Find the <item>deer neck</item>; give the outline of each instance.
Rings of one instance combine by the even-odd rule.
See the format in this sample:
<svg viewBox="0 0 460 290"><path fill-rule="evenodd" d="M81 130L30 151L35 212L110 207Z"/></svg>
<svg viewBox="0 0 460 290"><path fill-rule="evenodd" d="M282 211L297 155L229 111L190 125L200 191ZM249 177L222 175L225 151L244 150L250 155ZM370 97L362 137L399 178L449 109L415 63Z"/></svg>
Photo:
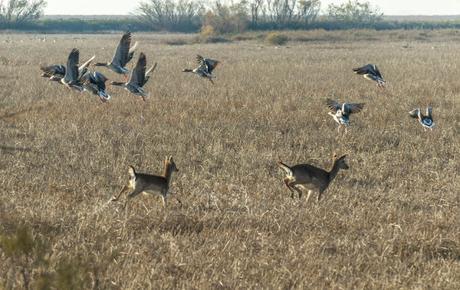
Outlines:
<svg viewBox="0 0 460 290"><path fill-rule="evenodd" d="M166 179L168 184L168 186L170 182L172 177L173 169L171 165L169 164L165 164L164 172L163 175Z"/></svg>
<svg viewBox="0 0 460 290"><path fill-rule="evenodd" d="M328 173L329 181L330 182L335 178L339 171L340 170L337 160L335 160L333 165L331 169Z"/></svg>

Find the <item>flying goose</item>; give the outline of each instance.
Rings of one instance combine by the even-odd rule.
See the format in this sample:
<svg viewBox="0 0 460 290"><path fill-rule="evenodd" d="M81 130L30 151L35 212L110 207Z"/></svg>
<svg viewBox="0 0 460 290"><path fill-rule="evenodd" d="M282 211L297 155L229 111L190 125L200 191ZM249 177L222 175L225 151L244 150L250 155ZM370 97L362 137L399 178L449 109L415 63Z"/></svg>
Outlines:
<svg viewBox="0 0 460 290"><path fill-rule="evenodd" d="M54 65L45 66L41 66L40 68L42 71L43 72L41 76L46 78L50 78L54 76L61 77L61 78L64 77L65 73L65 66L63 65L54 64Z"/></svg>
<svg viewBox="0 0 460 290"><path fill-rule="evenodd" d="M413 118L419 119L418 120L419 122L424 128L433 129L435 125L432 114L432 107L427 107L425 116L421 111L420 108L417 108L409 112L410 116Z"/></svg>
<svg viewBox="0 0 460 290"><path fill-rule="evenodd" d="M131 32L127 31L129 32L124 33L118 45L112 60L107 63L96 63L95 66L103 66L108 68L116 73L121 74L127 75L130 71L125 67L128 62L133 58L134 52L137 46L137 41L130 49L131 41Z"/></svg>
<svg viewBox="0 0 460 290"><path fill-rule="evenodd" d="M105 102L111 99L111 97L106 91L106 86L105 84L108 79L101 73L100 72L94 71L95 72L90 72L86 73L83 77L83 86L85 90L90 92L95 95L99 96L100 100L103 102Z"/></svg>
<svg viewBox="0 0 460 290"><path fill-rule="evenodd" d="M363 103L341 103L327 98L326 103L330 110L331 111L327 113L332 116L335 121L339 124L338 131L339 132L342 125L345 127L345 133L347 132L347 128L350 123L349 118L350 114L360 112L363 108L365 104Z"/></svg>
<svg viewBox="0 0 460 290"><path fill-rule="evenodd" d="M146 83L150 77L148 74L154 70L156 66L156 64L146 72L146 57L144 53L140 53L138 60L135 67L131 72L130 77L127 83L119 82L111 82L112 85L124 87L127 90L136 95L140 95L145 102L148 95L144 90L143 87Z"/></svg>
<svg viewBox="0 0 460 290"><path fill-rule="evenodd" d="M368 64L362 67L352 69L356 74L363 75L365 79L371 80L377 82L377 86L380 87L384 87L385 83L386 83L376 65L372 64Z"/></svg>
<svg viewBox="0 0 460 290"><path fill-rule="evenodd" d="M64 65L60 64L52 64L54 65L45 66L41 66L40 68L43 72L41 76L47 78L51 79L49 80L59 81L64 77L66 72L66 68ZM93 56L87 61L81 65L80 65L78 69L79 75L81 78L88 70L88 68L92 61L94 60L95 56Z"/></svg>
<svg viewBox="0 0 460 290"><path fill-rule="evenodd" d="M217 66L220 62L216 60L205 58L204 59L201 55L197 55L196 57L197 63L198 61L199 66L194 69L183 69L183 72L188 72L196 74L202 77L207 78L212 84L213 82L212 78L216 78L212 74L213 71Z"/></svg>
<svg viewBox="0 0 460 290"><path fill-rule="evenodd" d="M78 65L79 61L79 50L74 47L68 57L65 73L63 77L57 76L51 76L49 80L58 81L68 87L76 90L80 92L84 90L82 83L82 76L80 73Z"/></svg>

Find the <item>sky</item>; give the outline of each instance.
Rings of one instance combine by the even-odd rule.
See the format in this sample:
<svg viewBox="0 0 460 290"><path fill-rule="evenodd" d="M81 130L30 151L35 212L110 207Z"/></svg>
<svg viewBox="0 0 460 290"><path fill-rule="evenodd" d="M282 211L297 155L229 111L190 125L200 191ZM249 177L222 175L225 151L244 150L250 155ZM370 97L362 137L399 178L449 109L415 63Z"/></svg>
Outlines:
<svg viewBox="0 0 460 290"><path fill-rule="evenodd" d="M51 0L47 0L48 4L45 10L45 15L126 15L135 11L141 1L139 0ZM380 8L380 11L387 15L460 15L460 0L368 0L371 4ZM327 7L329 3L340 4L348 0L321 0L323 9Z"/></svg>

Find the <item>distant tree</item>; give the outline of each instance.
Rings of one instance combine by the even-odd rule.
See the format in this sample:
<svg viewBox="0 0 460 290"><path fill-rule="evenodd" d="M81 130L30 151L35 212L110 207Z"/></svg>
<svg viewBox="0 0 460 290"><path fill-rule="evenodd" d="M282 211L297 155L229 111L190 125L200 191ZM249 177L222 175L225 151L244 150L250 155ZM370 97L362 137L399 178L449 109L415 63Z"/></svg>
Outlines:
<svg viewBox="0 0 460 290"><path fill-rule="evenodd" d="M203 13L203 4L198 0L150 0L146 2L141 2L138 11L141 22L147 23L152 26L152 28L156 30L179 31L196 31L200 26L200 19Z"/></svg>
<svg viewBox="0 0 460 290"><path fill-rule="evenodd" d="M299 20L307 24L311 23L311 22L315 21L320 11L321 5L321 4L320 0L300 0L298 3L298 14Z"/></svg>
<svg viewBox="0 0 460 290"><path fill-rule="evenodd" d="M293 23L295 16L295 12L297 0L266 0L266 4L267 14L272 22L276 23L280 27L288 23Z"/></svg>
<svg viewBox="0 0 460 290"><path fill-rule="evenodd" d="M14 25L18 25L35 21L43 14L43 10L47 4L45 0L36 0L32 1L24 0L10 0L6 1L0 0L0 24Z"/></svg>
<svg viewBox="0 0 460 290"><path fill-rule="evenodd" d="M227 33L239 33L245 31L247 26L249 17L248 14L248 1L242 0L241 1L233 3L229 5L224 4L219 1L215 2L213 6L207 12L204 16L203 21L203 27L208 27L206 28L212 27L213 31L218 34Z"/></svg>
<svg viewBox="0 0 460 290"><path fill-rule="evenodd" d="M249 0L248 2L250 10L251 20L251 24L254 28L255 27L258 25L261 15L262 14L264 13L264 1L266 0Z"/></svg>
<svg viewBox="0 0 460 290"><path fill-rule="evenodd" d="M380 13L379 8L373 8L368 1L350 0L343 4L338 5L330 4L328 8L328 12L329 16L332 20L346 22L358 22L369 23L379 21L382 19L383 13Z"/></svg>
<svg viewBox="0 0 460 290"><path fill-rule="evenodd" d="M252 28L256 28L263 23L272 25L276 28L286 28L295 27L301 24L303 25L308 24L314 21L318 15L321 7L321 0L249 0L249 4L251 16L251 22Z"/></svg>

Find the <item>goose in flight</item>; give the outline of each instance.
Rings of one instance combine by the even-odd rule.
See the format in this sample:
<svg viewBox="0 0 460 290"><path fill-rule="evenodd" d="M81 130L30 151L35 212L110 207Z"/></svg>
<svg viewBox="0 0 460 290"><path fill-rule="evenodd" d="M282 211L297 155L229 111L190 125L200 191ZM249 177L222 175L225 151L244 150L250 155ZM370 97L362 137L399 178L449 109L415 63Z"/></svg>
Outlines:
<svg viewBox="0 0 460 290"><path fill-rule="evenodd" d="M51 75L50 80L57 81L72 89L74 89L80 92L83 91L82 77L84 76L81 74L87 71L87 67L94 57L92 58L80 67L78 66L79 62L79 50L75 48L69 54L66 66L64 75L62 76L58 74L55 75Z"/></svg>
<svg viewBox="0 0 460 290"><path fill-rule="evenodd" d="M111 61L107 63L96 63L95 66L103 66L108 68L116 73L121 74L128 75L129 71L126 67L127 63L132 59L136 48L138 43L136 42L131 48L131 32L127 31L129 32L124 33L117 47L114 55Z"/></svg>
<svg viewBox="0 0 460 290"><path fill-rule="evenodd" d="M212 75L213 70L217 67L220 62L216 60L205 58L204 59L201 55L197 55L196 59L198 63L198 67L194 69L183 69L183 72L188 72L196 74L200 76L201 77L207 78L210 82L214 84L214 83L212 79L216 77Z"/></svg>
<svg viewBox="0 0 460 290"><path fill-rule="evenodd" d="M417 108L409 112L410 116L413 118L414 118L418 119L419 123L426 129L433 129L435 125L432 114L432 107L427 107L425 116L421 111L420 108Z"/></svg>
<svg viewBox="0 0 460 290"><path fill-rule="evenodd" d="M119 82L112 82L111 85L123 87L130 92L136 95L140 95L145 102L149 94L144 90L143 86L146 84L150 77L149 75L157 66L156 62L146 73L146 56L144 53L140 53L138 60L135 67L132 71L129 79L127 83Z"/></svg>
<svg viewBox="0 0 460 290"><path fill-rule="evenodd" d="M66 66L65 66L61 64L52 64L54 65L44 66L39 67L42 71L42 77L49 78L50 80L59 81L65 76L66 70ZM85 75L88 70L88 68L92 61L94 60L95 56L93 56L87 61L78 67L78 73L80 78L84 75Z"/></svg>
<svg viewBox="0 0 460 290"><path fill-rule="evenodd" d="M365 79L371 80L377 82L377 86L383 88L386 82L383 78L379 70L376 65L372 64L368 64L362 67L352 69L356 74L363 75Z"/></svg>
<svg viewBox="0 0 460 290"><path fill-rule="evenodd" d="M330 110L330 112L328 112L339 125L338 132L340 132L341 125L345 127L345 133L347 132L347 128L350 124L349 118L351 114L360 112L364 108L364 103L340 103L331 99L327 99L326 103Z"/></svg>
<svg viewBox="0 0 460 290"><path fill-rule="evenodd" d="M92 72L90 72L86 73L83 77L83 86L85 90L95 95L99 96L100 100L103 102L110 101L111 97L106 91L106 84L105 84L108 79L101 73L96 71Z"/></svg>

